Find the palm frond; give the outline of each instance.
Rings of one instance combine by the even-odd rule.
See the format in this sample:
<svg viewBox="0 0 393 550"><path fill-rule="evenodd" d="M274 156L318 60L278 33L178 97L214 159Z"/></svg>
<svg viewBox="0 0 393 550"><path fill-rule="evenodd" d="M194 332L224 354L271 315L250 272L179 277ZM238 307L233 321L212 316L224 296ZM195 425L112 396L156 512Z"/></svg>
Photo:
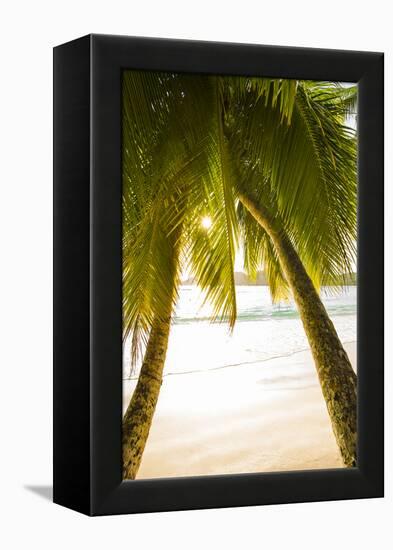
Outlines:
<svg viewBox="0 0 393 550"><path fill-rule="evenodd" d="M356 145L354 132L344 124L356 105L356 89L321 83L241 77L219 77L135 71L126 71L123 80L123 295L124 337L132 335L134 359L146 338L155 317L168 314L168 302L174 307L182 267L191 270L197 283L213 306L215 318L228 319L232 328L236 318L236 296L234 278L234 260L239 238L239 225L244 243L246 267L252 276L260 266L264 268L274 300L288 296L288 286L269 236L237 204L237 190L249 189L269 210L292 241L316 286L328 283L350 272L355 253L356 225ZM203 228L200 221L206 215L213 221L210 229Z"/></svg>
<svg viewBox="0 0 393 550"><path fill-rule="evenodd" d="M344 124L344 109L337 98L337 89L313 87L299 83L290 124L282 125L280 107L273 108L258 100L252 108L245 108L231 128L231 141L235 156L240 159L240 165L243 172L242 185L259 185L259 191L266 191L261 200L270 200L271 189L274 191L275 208L316 285L325 284L350 270L354 257L354 244L356 236L356 145L353 133ZM260 173L260 183L247 182L251 167L254 175ZM267 187L265 181L271 182Z"/></svg>
<svg viewBox="0 0 393 550"><path fill-rule="evenodd" d="M244 251L244 267L249 276L252 280L256 280L258 271L263 270L267 281L272 299L274 303L288 300L290 296L290 289L280 264L277 254L270 237L262 227L258 223L240 201L237 208L238 217L241 229L241 233Z"/></svg>
<svg viewBox="0 0 393 550"><path fill-rule="evenodd" d="M135 106L128 112L133 102L136 85L126 88L123 98L123 106L128 113L126 119L132 121L123 125L123 317L124 339L132 334L132 357L136 359L141 339L148 333L154 318L162 314L169 300L175 305L177 293L168 294L169 281L173 281L177 288L182 267L178 261L175 271L172 260L174 248L180 247L180 257L192 265L198 283L214 306L214 317L229 318L232 325L236 317L236 303L233 268L235 250L236 218L232 193L234 189L228 179L228 162L219 126L219 116L216 82L213 78L185 75L168 78L157 75L157 79L149 81L150 91L142 106L155 112L157 119L149 113L138 118L135 114ZM201 228L201 213L212 217L214 230L208 235ZM133 71L126 80L133 80ZM140 74L135 79L140 84Z"/></svg>

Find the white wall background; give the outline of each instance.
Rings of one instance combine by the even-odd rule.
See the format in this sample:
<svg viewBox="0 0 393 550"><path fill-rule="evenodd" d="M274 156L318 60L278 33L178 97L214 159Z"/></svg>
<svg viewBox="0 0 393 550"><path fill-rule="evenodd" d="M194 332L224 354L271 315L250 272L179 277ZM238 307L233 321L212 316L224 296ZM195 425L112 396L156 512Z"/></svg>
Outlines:
<svg viewBox="0 0 393 550"><path fill-rule="evenodd" d="M251 548L296 549L388 548L393 537L389 509L392 503L392 478L389 466L392 460L391 415L392 411L391 338L392 331L391 316L387 316L387 478L385 499L328 503L306 504L89 519L57 506L26 487L51 484L52 281L52 47L88 32L301 46L385 51L387 78L387 172L387 213L392 212L391 171L392 129L392 19L387 1L362 2L351 0L312 1L290 0L272 2L245 0L201 1L167 0L138 2L115 0L19 1L3 2L0 21L0 134L1 138L0 185L0 286L1 340L0 408L0 462L0 544L4 549L25 548L82 548L88 545L95 549L118 547L176 549L247 549ZM387 216L387 281L392 277L391 233L393 216ZM391 286L387 286L387 312L393 308Z"/></svg>

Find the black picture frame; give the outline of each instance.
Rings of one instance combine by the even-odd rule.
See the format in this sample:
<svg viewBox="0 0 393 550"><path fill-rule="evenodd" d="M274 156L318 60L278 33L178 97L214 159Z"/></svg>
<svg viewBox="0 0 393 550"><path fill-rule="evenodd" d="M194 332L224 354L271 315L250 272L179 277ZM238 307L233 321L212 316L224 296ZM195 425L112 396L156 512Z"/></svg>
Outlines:
<svg viewBox="0 0 393 550"><path fill-rule="evenodd" d="M54 48L54 502L89 515L99 515L377 497L383 496L383 177L383 53L251 45L98 35L89 35ZM131 68L166 71L269 76L274 77L356 82L359 86L358 121L359 142L358 247L358 468L122 481L121 454L122 378L121 227L121 70Z"/></svg>

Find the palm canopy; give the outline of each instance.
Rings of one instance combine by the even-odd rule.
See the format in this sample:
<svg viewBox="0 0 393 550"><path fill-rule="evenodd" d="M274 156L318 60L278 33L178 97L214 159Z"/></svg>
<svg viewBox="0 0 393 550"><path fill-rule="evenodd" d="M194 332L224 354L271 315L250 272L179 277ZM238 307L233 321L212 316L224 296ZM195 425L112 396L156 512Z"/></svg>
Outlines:
<svg viewBox="0 0 393 550"><path fill-rule="evenodd" d="M234 277L234 259L238 243L240 227L244 245L246 270L253 276L262 265L266 272L273 300L287 295L288 288L274 248L268 236L237 200L239 193L248 192L267 207L278 225L288 234L316 287L335 280L337 276L350 272L356 235L356 146L353 132L345 126L346 115L355 108L356 90L324 83L240 77L207 76L125 71L123 78L123 300L124 338L133 333L134 352L150 329L153 319L166 311L165 304L176 301L176 292L172 294L167 280L175 280L178 284L181 269L188 268L214 308L214 317L229 320L232 327L236 318L236 299ZM201 216L209 216L213 222L208 232L200 226ZM171 261L175 249L180 249L180 260L174 267Z"/></svg>
<svg viewBox="0 0 393 550"><path fill-rule="evenodd" d="M229 117L230 139L232 146L232 157L238 166L238 188L252 194L256 200L270 210L276 221L291 239L316 287L339 280L341 276L350 273L355 253L356 225L356 142L353 130L345 125L346 117L353 109L356 96L356 88L347 89L323 83L297 82L295 100L288 101L292 107L286 123L282 123L282 107L273 104L274 98L273 85L267 95L273 99L269 102L253 93L247 102L236 104L235 109L242 115ZM252 275L261 264L265 265L273 297L279 297L287 292L286 284L264 231L240 204L239 210L245 244L246 267Z"/></svg>
<svg viewBox="0 0 393 550"><path fill-rule="evenodd" d="M123 316L124 338L133 333L133 360L148 333L154 319L167 315L167 304L175 302L178 295L171 290L171 281L178 282L181 269L191 269L198 284L205 292L206 298L214 305L214 317L229 318L232 327L236 318L236 301L234 277L234 263L238 229L236 221L235 199L229 169L228 155L220 126L221 88L214 78L146 73L129 71L124 74L123 83ZM207 232L201 225L201 216L210 216L213 227ZM173 267L172 257L176 248L180 249L180 261Z"/></svg>

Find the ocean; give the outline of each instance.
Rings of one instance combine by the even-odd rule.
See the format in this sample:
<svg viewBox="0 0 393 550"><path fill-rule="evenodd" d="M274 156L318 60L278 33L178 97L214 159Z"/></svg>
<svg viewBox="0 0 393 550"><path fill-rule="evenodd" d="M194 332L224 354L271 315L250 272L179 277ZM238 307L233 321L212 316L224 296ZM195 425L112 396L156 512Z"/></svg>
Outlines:
<svg viewBox="0 0 393 550"><path fill-rule="evenodd" d="M228 368L241 365L245 367L280 357L287 357L310 348L294 303L272 304L268 286L236 286L238 317L234 329L231 333L226 322L211 322L211 309L208 304L203 305L203 297L197 286L180 286L178 302L171 331L165 367L163 376L168 376ZM321 297L343 344L356 341L356 286L337 289L327 288L322 289ZM123 378L128 379L138 377L139 365L131 374L130 363L130 343L126 340L123 350Z"/></svg>

